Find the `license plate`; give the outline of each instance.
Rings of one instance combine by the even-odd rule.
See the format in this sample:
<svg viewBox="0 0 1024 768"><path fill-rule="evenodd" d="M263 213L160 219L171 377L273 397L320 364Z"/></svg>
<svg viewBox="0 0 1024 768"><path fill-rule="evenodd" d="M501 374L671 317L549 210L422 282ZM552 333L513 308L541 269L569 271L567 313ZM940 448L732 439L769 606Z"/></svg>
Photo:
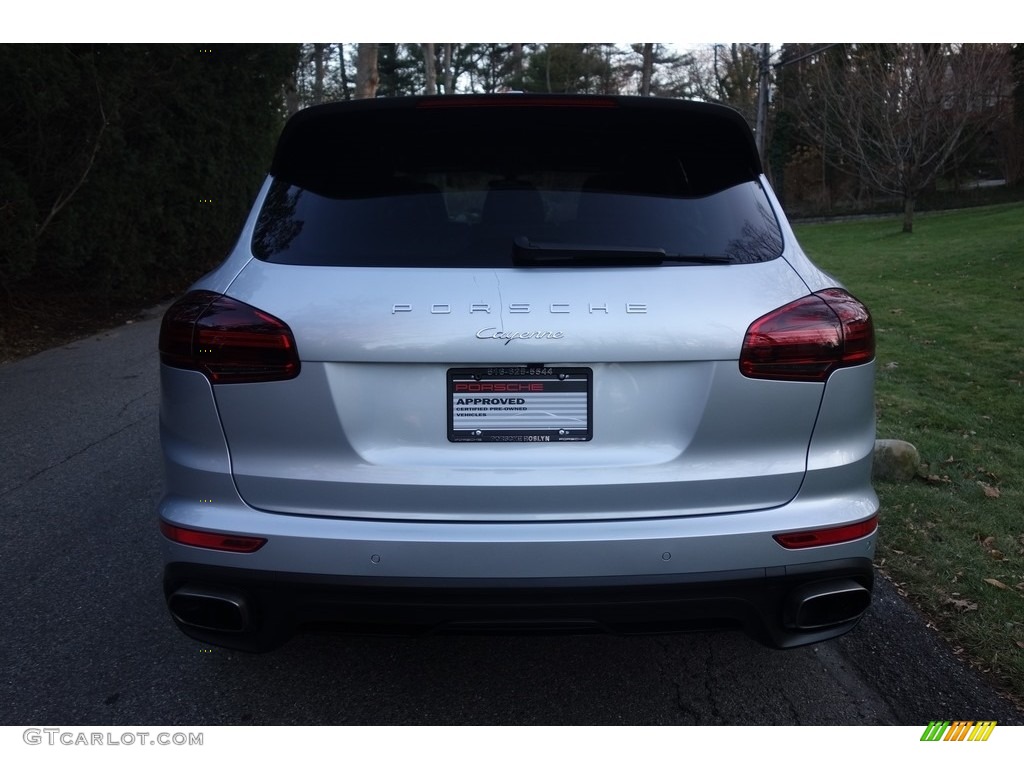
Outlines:
<svg viewBox="0 0 1024 768"><path fill-rule="evenodd" d="M447 376L448 418L448 440L454 442L557 442L588 441L592 439L592 372L591 368L524 366L520 367L470 368L449 369Z"/></svg>

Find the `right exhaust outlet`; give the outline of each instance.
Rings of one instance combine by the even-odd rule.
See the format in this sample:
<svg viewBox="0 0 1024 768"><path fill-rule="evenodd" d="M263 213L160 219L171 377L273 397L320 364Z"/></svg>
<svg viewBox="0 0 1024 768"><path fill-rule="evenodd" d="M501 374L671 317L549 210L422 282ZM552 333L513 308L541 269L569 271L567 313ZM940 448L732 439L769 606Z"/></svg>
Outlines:
<svg viewBox="0 0 1024 768"><path fill-rule="evenodd" d="M870 605L870 591L862 585L852 579L839 579L804 585L792 593L788 599L786 611L786 624L800 630L814 630L850 622L860 618Z"/></svg>

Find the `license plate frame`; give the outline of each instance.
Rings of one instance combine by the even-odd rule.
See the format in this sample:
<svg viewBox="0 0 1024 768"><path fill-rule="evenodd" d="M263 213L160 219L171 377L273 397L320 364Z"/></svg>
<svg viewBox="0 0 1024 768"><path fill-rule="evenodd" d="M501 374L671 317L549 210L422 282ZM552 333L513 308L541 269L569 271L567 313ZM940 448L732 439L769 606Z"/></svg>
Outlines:
<svg viewBox="0 0 1024 768"><path fill-rule="evenodd" d="M447 415L448 441L460 443L541 443L586 442L593 439L593 370L587 367L524 365L516 366L472 367L452 368L447 371Z"/></svg>

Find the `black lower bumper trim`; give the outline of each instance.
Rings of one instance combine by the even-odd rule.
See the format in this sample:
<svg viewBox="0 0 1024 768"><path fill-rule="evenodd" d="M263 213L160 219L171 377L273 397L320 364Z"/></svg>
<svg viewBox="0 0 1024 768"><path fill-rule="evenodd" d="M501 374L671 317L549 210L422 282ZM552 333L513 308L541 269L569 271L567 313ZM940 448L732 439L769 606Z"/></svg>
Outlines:
<svg viewBox="0 0 1024 768"><path fill-rule="evenodd" d="M223 632L177 623L186 634L202 642L248 651L268 651L286 641L297 629L327 627L347 632L376 634L570 632L652 633L716 629L740 629L770 647L788 648L826 640L849 631L859 621L859 615L827 627L803 631L791 625L792 597L839 580L850 580L870 591L874 583L871 561L862 557L794 567L666 576L580 579L374 579L259 571L181 563L166 565L163 585L168 598L179 590L229 592L243 596L249 608L249 623L243 631Z"/></svg>

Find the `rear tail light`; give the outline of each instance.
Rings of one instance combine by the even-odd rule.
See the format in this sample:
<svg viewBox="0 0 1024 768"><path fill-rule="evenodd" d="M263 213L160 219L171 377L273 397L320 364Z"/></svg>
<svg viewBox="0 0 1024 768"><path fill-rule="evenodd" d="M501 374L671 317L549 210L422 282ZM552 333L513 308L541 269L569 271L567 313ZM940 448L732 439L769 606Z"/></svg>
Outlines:
<svg viewBox="0 0 1024 768"><path fill-rule="evenodd" d="M773 311L756 320L747 330L739 362L741 373L751 378L776 380L822 382L836 369L865 363L874 359L875 347L872 319L864 305L842 289L830 289L807 296Z"/></svg>
<svg viewBox="0 0 1024 768"><path fill-rule="evenodd" d="M164 317L160 333L159 347L162 361L166 365L202 372L213 384L265 382L291 379L299 374L300 364L293 335L284 322L251 306L225 296L207 291L195 291L189 293L170 307Z"/></svg>
<svg viewBox="0 0 1024 768"><path fill-rule="evenodd" d="M160 528L163 535L168 539L174 542L191 546L221 551L243 553L251 553L256 551L266 544L267 539L233 534L201 531L183 528L161 521Z"/></svg>
<svg viewBox="0 0 1024 768"><path fill-rule="evenodd" d="M773 537L779 544L788 549L798 549L844 543L866 537L874 532L878 526L878 519L877 515L869 519L858 523L836 527L795 532L774 535Z"/></svg>

